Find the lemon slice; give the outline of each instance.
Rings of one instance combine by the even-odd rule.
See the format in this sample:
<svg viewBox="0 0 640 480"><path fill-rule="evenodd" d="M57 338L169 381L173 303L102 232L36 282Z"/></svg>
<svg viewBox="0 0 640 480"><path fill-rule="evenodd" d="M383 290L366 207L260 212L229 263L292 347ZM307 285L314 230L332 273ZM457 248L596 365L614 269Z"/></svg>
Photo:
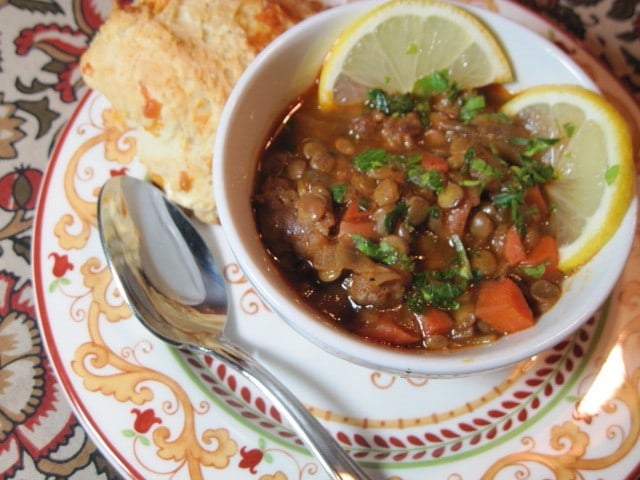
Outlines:
<svg viewBox="0 0 640 480"><path fill-rule="evenodd" d="M512 78L512 70L506 55L491 31L472 14L465 10L450 4L432 0L395 0L377 7L356 21L340 35L328 53L321 72L319 83L319 105L324 109L340 104L350 104L363 101L371 88L382 88L393 93L411 92L416 80L435 71L448 70L451 79L461 87L475 88L492 83L509 82Z"/></svg>
<svg viewBox="0 0 640 480"><path fill-rule="evenodd" d="M516 116L534 136L561 139L554 147L545 153L543 160L554 166L557 178L548 184L547 189L553 208L552 219L557 229L559 249L559 267L566 272L570 272L588 261L613 235L620 223L632 199L635 175L632 153L632 142L627 124L620 114L601 95L581 87L566 85L552 85L535 87L524 90L505 104L502 109L508 116Z"/></svg>

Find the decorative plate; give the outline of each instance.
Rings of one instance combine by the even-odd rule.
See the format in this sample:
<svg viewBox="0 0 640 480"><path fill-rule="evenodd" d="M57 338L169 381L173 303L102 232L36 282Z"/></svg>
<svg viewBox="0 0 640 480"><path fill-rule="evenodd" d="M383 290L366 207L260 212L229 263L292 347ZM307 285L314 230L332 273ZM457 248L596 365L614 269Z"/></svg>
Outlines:
<svg viewBox="0 0 640 480"><path fill-rule="evenodd" d="M231 335L286 383L375 479L442 479L635 478L640 469L640 239L637 232L628 264L609 301L570 338L532 359L506 370L457 379L409 379L372 371L330 356L292 331L261 301L234 261L219 226L203 228L213 247L220 251L232 298ZM169 348L146 331L130 314L111 279L99 242L96 224L96 198L100 187L109 176L124 174L141 177L146 173L137 160L135 138L114 116L106 99L92 91L79 104L54 150L41 190L35 226L33 273L41 329L53 366L74 409L97 443L124 474L136 478L219 478L275 480L324 478L323 472L266 398L234 371L208 357ZM488 0L484 5L554 40L583 67L628 120L640 139L640 111L611 74L569 37L525 9L509 2Z"/></svg>

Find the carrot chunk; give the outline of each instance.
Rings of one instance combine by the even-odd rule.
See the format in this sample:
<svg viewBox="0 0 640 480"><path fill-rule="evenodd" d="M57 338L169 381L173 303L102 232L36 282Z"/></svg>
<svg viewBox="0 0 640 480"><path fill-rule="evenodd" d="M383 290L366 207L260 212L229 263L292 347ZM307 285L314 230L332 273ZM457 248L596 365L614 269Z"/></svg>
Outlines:
<svg viewBox="0 0 640 480"><path fill-rule="evenodd" d="M428 335L442 335L448 333L456 324L449 314L442 310L435 308L428 308L424 314L418 316L419 320L422 324L424 333Z"/></svg>
<svg viewBox="0 0 640 480"><path fill-rule="evenodd" d="M372 315L364 322L355 330L357 334L378 342L387 343L393 345L409 345L421 341L421 335L404 328L396 322L394 312L376 312L376 314Z"/></svg>
<svg viewBox="0 0 640 480"><path fill-rule="evenodd" d="M534 316L522 292L514 281L506 277L496 280L485 280L480 284L475 311L476 316L489 325L495 330L502 333L512 333L534 326Z"/></svg>
<svg viewBox="0 0 640 480"><path fill-rule="evenodd" d="M563 274L558 267L559 259L559 252L556 239L548 235L544 235L532 249L522 264L526 266L534 266L542 264L545 264L545 271L542 278L552 281L556 281L561 279Z"/></svg>
<svg viewBox="0 0 640 480"><path fill-rule="evenodd" d="M544 197L541 190L539 184L529 188L525 195L525 203L528 205L535 206L542 218L546 218L549 214L549 208L547 202Z"/></svg>
<svg viewBox="0 0 640 480"><path fill-rule="evenodd" d="M503 254L505 259L510 266L514 266L517 265L526 259L527 253L519 233L513 224L507 231L504 238L504 245Z"/></svg>
<svg viewBox="0 0 640 480"><path fill-rule="evenodd" d="M554 237L546 235L541 237L537 244L533 247L531 251L527 256L523 263L527 265L538 265L543 263L547 263L552 266L557 266L559 261L559 253L557 243Z"/></svg>

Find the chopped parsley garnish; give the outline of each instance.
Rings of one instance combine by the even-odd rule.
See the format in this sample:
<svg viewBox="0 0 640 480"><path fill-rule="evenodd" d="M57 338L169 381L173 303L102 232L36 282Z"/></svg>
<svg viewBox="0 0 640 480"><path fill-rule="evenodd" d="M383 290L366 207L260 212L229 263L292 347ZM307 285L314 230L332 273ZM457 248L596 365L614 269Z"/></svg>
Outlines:
<svg viewBox="0 0 640 480"><path fill-rule="evenodd" d="M525 193L521 190L515 191L509 190L498 192L493 198L493 202L497 207L502 208L506 208L511 207L514 203L517 205L523 202Z"/></svg>
<svg viewBox="0 0 640 480"><path fill-rule="evenodd" d="M467 187L482 187L482 183L480 180L474 179L464 179L459 182L460 186Z"/></svg>
<svg viewBox="0 0 640 480"><path fill-rule="evenodd" d="M397 166L404 169L406 177L409 181L419 186L433 190L438 194L444 186L444 177L442 172L437 169L432 169L426 170L421 164L421 155L417 154L411 155L398 155L390 153L382 149L370 149L362 152L352 159L357 168L366 173L386 166Z"/></svg>
<svg viewBox="0 0 640 480"><path fill-rule="evenodd" d="M527 138L516 137L509 140L511 144L518 145L526 147L525 148L522 155L526 157L532 157L538 153L543 151L559 142L559 138L543 138L539 137Z"/></svg>
<svg viewBox="0 0 640 480"><path fill-rule="evenodd" d="M520 158L520 165L512 165L510 169L514 176L522 187L526 188L547 182L554 178L555 172L551 165L528 158Z"/></svg>
<svg viewBox="0 0 640 480"><path fill-rule="evenodd" d="M366 106L373 109L379 110L387 115L398 114L404 114L413 111L416 103L411 94L390 94L383 90L378 88L368 91L368 97L365 103Z"/></svg>
<svg viewBox="0 0 640 480"><path fill-rule="evenodd" d="M576 128L574 124L570 122L568 122L563 125L563 127L565 132L568 137L571 138L575 132Z"/></svg>
<svg viewBox="0 0 640 480"><path fill-rule="evenodd" d="M403 269L409 270L413 270L413 262L411 258L399 251L389 243L383 240L379 242L372 240L360 235L352 234L351 237L354 242L356 249L371 258L383 264L391 266L397 266Z"/></svg>
<svg viewBox="0 0 640 480"><path fill-rule="evenodd" d="M484 160L480 158L474 158L471 163L470 168L471 170L482 174L488 177L495 177L499 178L502 176L502 172L498 169L491 166Z"/></svg>
<svg viewBox="0 0 640 480"><path fill-rule="evenodd" d="M463 292L468 288L469 283L477 278L477 274L472 271L468 257L463 244L459 236L455 235L450 239L456 253L455 263L444 270L427 270L416 273L412 279L412 284L406 298L406 306L415 313L422 313L427 305L449 310L457 310L460 305L458 299Z"/></svg>
<svg viewBox="0 0 640 480"><path fill-rule="evenodd" d="M365 107L379 111L388 116L401 116L411 112L417 114L423 126L427 126L429 122L429 117L430 107L428 98L424 98L410 93L398 94L391 94L380 88L376 88L369 91L366 99L364 103Z"/></svg>
<svg viewBox="0 0 640 480"><path fill-rule="evenodd" d="M620 166L618 165L614 165L610 167L605 171L605 180L607 184L607 185L611 185L615 181L619 174Z"/></svg>
<svg viewBox="0 0 640 480"><path fill-rule="evenodd" d="M520 189L509 188L498 193L493 198L493 203L499 208L509 209L510 213L511 219L518 232L522 235L524 234L525 223L523 211L525 191Z"/></svg>
<svg viewBox="0 0 640 480"><path fill-rule="evenodd" d="M405 52L406 54L410 55L414 55L418 53L419 51L418 45L414 42L411 42L407 48Z"/></svg>
<svg viewBox="0 0 640 480"><path fill-rule="evenodd" d="M384 221L384 225L386 233L389 234L393 233L398 222L403 220L408 210L408 206L402 202L397 204L390 212L385 215Z"/></svg>
<svg viewBox="0 0 640 480"><path fill-rule="evenodd" d="M458 309L460 305L458 299L466 287L466 284L456 281L457 276L454 269L447 269L443 271L437 270L428 270L420 272L413 276L412 286L407 296L406 303L407 307L412 311L416 313L422 313L427 305L449 310L454 310Z"/></svg>
<svg viewBox="0 0 640 480"><path fill-rule="evenodd" d="M457 270L458 275L465 280L471 280L473 276L469 260L462 241L458 235L453 235L451 238L451 242L453 245L456 252L458 262L459 266Z"/></svg>
<svg viewBox="0 0 640 480"><path fill-rule="evenodd" d="M476 156L475 153L475 149L469 148L465 153L465 162L468 167L470 171L478 173L482 175L487 178L497 178L499 179L503 177L503 173L501 170L490 165L483 159Z"/></svg>
<svg viewBox="0 0 640 480"><path fill-rule="evenodd" d="M523 266L518 269L526 275L532 278L537 279L541 278L545 274L546 268L546 263L536 264L538 265L528 266Z"/></svg>
<svg viewBox="0 0 640 480"><path fill-rule="evenodd" d="M503 112L493 112L491 113L487 113L488 116L494 119L503 124L508 124L513 123L513 119Z"/></svg>
<svg viewBox="0 0 640 480"><path fill-rule="evenodd" d="M468 123L479 114L483 112L486 106L485 98L481 95L470 95L462 99L462 104L460 110L460 120L464 123Z"/></svg>
<svg viewBox="0 0 640 480"><path fill-rule="evenodd" d="M353 161L357 168L363 172L367 172L373 170L378 169L389 164L393 155L382 149L370 149L362 152L354 157Z"/></svg>
<svg viewBox="0 0 640 480"><path fill-rule="evenodd" d="M428 212L428 216L431 218L437 219L440 218L441 214L441 210L437 206L433 206L429 208Z"/></svg>
<svg viewBox="0 0 640 480"><path fill-rule="evenodd" d="M425 170L420 164L409 165L407 169L407 177L409 181L424 188L428 188L438 193L440 193L444 187L444 177L441 171L436 169Z"/></svg>
<svg viewBox="0 0 640 480"><path fill-rule="evenodd" d="M343 203L345 199L347 191L347 184L341 183L340 184L336 184L332 186L332 197L335 203Z"/></svg>
<svg viewBox="0 0 640 480"><path fill-rule="evenodd" d="M525 203L525 196L528 189L537 185L546 183L554 178L555 172L552 166L532 158L526 155L527 151L536 153L543 150L556 143L556 139L532 139L514 138L511 143L525 146L525 154L520 155L519 164L509 165L509 177L500 192L494 195L492 201L497 207L509 209L512 222L522 236L525 230L525 216L528 212Z"/></svg>
<svg viewBox="0 0 640 480"><path fill-rule="evenodd" d="M360 197L357 202L359 210L364 211L368 210L371 205L371 199L364 197Z"/></svg>
<svg viewBox="0 0 640 480"><path fill-rule="evenodd" d="M442 70L434 72L419 79L415 82L413 90L414 94L418 95L424 98L427 98L435 94L441 93L453 88L454 88L450 82L448 70Z"/></svg>

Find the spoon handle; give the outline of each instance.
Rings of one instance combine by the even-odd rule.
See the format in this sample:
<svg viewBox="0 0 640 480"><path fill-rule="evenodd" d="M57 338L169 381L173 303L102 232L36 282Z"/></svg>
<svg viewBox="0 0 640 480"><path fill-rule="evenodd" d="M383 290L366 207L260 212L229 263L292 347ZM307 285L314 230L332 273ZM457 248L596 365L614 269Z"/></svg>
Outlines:
<svg viewBox="0 0 640 480"><path fill-rule="evenodd" d="M369 478L324 427L290 391L272 374L257 362L246 352L236 346L222 341L216 349L206 349L207 353L233 367L261 390L286 418L295 432L320 463L323 469L335 480L365 480Z"/></svg>

